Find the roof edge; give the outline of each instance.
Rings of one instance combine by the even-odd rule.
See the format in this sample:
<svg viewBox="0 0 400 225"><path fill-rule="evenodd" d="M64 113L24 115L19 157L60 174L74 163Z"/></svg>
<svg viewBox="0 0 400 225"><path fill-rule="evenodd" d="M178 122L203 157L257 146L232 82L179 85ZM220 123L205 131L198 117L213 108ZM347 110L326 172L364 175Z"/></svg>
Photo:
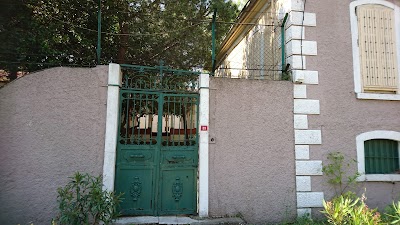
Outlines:
<svg viewBox="0 0 400 225"><path fill-rule="evenodd" d="M256 17L261 11L261 9L270 1L260 0L249 0L244 7L240 13L236 22L232 27L224 40L221 45L221 47L216 57L217 65L220 65L222 60L231 47L237 40L242 34L246 32L252 28L252 26L241 25L244 23L250 23L257 18Z"/></svg>

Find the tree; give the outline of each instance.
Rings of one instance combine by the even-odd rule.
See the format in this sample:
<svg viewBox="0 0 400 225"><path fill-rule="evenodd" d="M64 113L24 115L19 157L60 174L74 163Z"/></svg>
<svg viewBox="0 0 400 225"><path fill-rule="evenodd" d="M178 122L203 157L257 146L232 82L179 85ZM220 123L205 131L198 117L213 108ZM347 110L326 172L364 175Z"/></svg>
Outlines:
<svg viewBox="0 0 400 225"><path fill-rule="evenodd" d="M211 61L211 19L214 8L218 9L217 20L230 22L234 20L238 13L238 7L229 0L129 0L101 0L102 22L102 52L101 63L105 64L111 62L156 66L161 59L171 68L190 69L197 67L204 67L207 61ZM0 69L4 68L8 71L24 70L32 71L50 66L65 65L95 65L96 61L97 31L97 13L99 5L97 0L22 0L16 1L6 0L5 7L0 7L5 13L1 12L0 33ZM221 42L224 35L230 28L230 23L219 23L217 27L217 43ZM5 55L3 51L11 52Z"/></svg>

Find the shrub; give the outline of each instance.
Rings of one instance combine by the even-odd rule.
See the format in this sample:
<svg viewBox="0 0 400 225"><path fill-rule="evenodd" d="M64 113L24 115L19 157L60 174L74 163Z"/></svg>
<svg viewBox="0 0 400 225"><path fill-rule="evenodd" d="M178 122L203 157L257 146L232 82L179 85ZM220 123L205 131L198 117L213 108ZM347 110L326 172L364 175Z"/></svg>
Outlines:
<svg viewBox="0 0 400 225"><path fill-rule="evenodd" d="M71 224L76 225L99 224L100 221L106 224L108 224L119 215L117 208L121 199L121 195L116 195L112 192L104 191L102 189L102 181L101 176L95 177L88 174L82 174L78 172L73 175L66 186L62 188L58 188L58 194L57 201L59 205L59 214L57 218L58 223L62 225L69 225Z"/></svg>
<svg viewBox="0 0 400 225"><path fill-rule="evenodd" d="M364 194L361 199L355 196L355 194L350 192L344 195L341 195L327 202L323 201L324 209L322 212L325 216L330 224L341 225L347 224L352 225L358 225L362 224L369 225L375 225L382 224L380 214L374 209L370 209L364 202L365 199Z"/></svg>
<svg viewBox="0 0 400 225"><path fill-rule="evenodd" d="M330 163L326 165L324 165L322 170L324 174L325 175L329 177L328 183L332 185L333 185L335 192L336 196L338 196L344 194L347 188L352 186L356 184L356 180L361 175L357 172L349 176L345 176L345 168L350 168L350 163L345 163L345 159L343 154L339 152L328 153L330 154L327 157ZM353 163L357 162L354 160L352 160Z"/></svg>
<svg viewBox="0 0 400 225"><path fill-rule="evenodd" d="M388 224L400 224L400 201L396 203L394 203L394 201L392 205L385 208L385 212L382 217L382 220Z"/></svg>

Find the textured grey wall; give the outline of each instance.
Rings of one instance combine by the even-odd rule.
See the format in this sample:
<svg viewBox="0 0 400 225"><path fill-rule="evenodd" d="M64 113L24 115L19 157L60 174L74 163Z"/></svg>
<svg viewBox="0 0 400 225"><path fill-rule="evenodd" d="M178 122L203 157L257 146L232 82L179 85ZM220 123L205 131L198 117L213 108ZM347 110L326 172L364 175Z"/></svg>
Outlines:
<svg viewBox="0 0 400 225"><path fill-rule="evenodd" d="M5 225L26 224L30 222L37 224L50 224L51 218L56 216L57 204L56 205L57 188L66 184L67 178L77 171L86 172L96 175L102 174L106 108L106 102L107 66L92 68L54 68L31 74L15 81L0 89L0 210L0 224Z"/></svg>
<svg viewBox="0 0 400 225"><path fill-rule="evenodd" d="M209 151L210 169L209 176L210 187L209 191L210 216L236 215L241 214L247 222L256 223L276 222L292 218L296 212L295 191L295 182L293 126L293 86L292 82L276 81L242 80L234 79L212 78L210 82L210 137L216 138L216 143L209 145Z"/></svg>
<svg viewBox="0 0 400 225"><path fill-rule="evenodd" d="M350 159L356 159L356 136L361 133L376 130L385 130L400 131L400 101L364 100L357 99L354 92L352 46L351 42L350 19L349 5L351 1L329 1L309 0L306 6L306 11L316 13L317 27L307 27L305 31L306 40L316 40L318 44L318 56L307 57L307 70L319 70L319 85L307 85L307 94L310 99L320 99L321 115L309 116L309 129L322 129L322 145L310 146L310 157L317 160L324 159L324 163L328 163L325 158L329 152L338 151L342 152ZM371 208L377 207L381 209L392 201L400 197L400 184L387 182L367 182L359 183L357 191L361 193L366 189L367 202ZM324 191L327 199L332 198L333 190L327 183L326 177L313 177L312 184L312 191ZM353 173L358 170L354 163L348 173ZM400 1L394 0L388 1L400 5Z"/></svg>

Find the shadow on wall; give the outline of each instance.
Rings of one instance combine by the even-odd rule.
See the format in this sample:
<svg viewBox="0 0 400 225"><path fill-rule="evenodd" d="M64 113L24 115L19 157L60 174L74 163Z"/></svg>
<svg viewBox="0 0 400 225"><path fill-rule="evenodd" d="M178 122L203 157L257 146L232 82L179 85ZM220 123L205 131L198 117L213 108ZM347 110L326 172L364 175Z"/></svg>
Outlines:
<svg viewBox="0 0 400 225"><path fill-rule="evenodd" d="M57 202L56 204L57 188L65 185L69 177L76 171L87 172L94 175L102 174L106 109L107 66L100 66L95 68L53 68L27 75L8 84L0 89L0 190L0 224L50 224L52 218L56 216Z"/></svg>

